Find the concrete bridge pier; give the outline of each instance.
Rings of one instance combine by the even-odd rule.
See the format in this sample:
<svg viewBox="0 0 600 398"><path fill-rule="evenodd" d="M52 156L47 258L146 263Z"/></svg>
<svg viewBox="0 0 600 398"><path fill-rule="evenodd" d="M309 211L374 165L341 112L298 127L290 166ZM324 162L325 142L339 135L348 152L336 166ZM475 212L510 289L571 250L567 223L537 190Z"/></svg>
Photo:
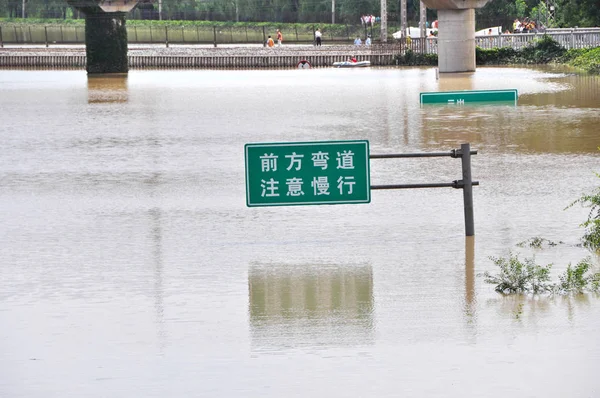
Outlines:
<svg viewBox="0 0 600 398"><path fill-rule="evenodd" d="M475 37L475 9L440 9L438 12L438 20L439 24L438 33L438 67L440 72L471 72L476 70Z"/></svg>
<svg viewBox="0 0 600 398"><path fill-rule="evenodd" d="M440 73L471 72L476 71L475 50L475 9L483 7L490 0L422 0L425 5L429 8L437 9L439 25L438 30L438 67Z"/></svg>
<svg viewBox="0 0 600 398"><path fill-rule="evenodd" d="M137 0L67 0L69 4L75 7L84 13L86 22L85 27L86 54L87 60L86 69L89 74L128 73L128 60L127 56L128 46L125 14L137 5Z"/></svg>
<svg viewBox="0 0 600 398"><path fill-rule="evenodd" d="M86 23L85 33L87 62L86 69L88 74L105 73L128 73L128 63L127 52L128 48L125 18L125 13L101 13L89 13L85 15Z"/></svg>

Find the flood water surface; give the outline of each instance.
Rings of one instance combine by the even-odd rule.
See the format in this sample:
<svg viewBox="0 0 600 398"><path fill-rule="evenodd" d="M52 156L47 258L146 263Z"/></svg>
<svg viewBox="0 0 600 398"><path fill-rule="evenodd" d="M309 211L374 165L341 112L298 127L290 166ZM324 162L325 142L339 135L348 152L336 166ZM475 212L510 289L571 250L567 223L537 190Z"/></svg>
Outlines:
<svg viewBox="0 0 600 398"><path fill-rule="evenodd" d="M434 69L371 68L348 70L326 68L306 70L232 71L131 71L128 77L88 78L83 71L0 71L0 260L0 397L12 397L355 396L480 397L595 397L600 393L597 369L600 362L600 301L598 295L556 296L501 296L483 281L482 272L496 272L490 257L507 257L511 252L545 265L553 262L552 279L590 253L579 245L587 209L568 204L598 186L600 166L600 78L551 69L479 68L475 74L441 75L437 81ZM473 158L475 238L465 238L462 192L451 188L373 191L370 204L246 208L244 149L245 143L350 140L369 140L371 154L451 151L467 141L478 152ZM460 159L371 159L371 184L442 183L462 179ZM518 105L419 106L419 92L515 88L519 91ZM538 236L558 244L536 249L518 243ZM598 271L599 258L591 256Z"/></svg>

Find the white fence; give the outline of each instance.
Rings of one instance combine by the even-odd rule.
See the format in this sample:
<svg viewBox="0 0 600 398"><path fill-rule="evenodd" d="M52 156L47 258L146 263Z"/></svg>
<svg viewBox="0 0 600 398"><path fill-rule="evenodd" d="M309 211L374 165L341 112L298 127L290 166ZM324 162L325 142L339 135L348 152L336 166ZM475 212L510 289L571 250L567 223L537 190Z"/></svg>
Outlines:
<svg viewBox="0 0 600 398"><path fill-rule="evenodd" d="M548 30L545 34L551 37L555 40L562 46L567 49L596 47L600 46L600 28L591 28L589 29L560 29ZM487 49L505 47L511 47L515 49L519 49L526 46L534 40L542 37L545 33L528 33L524 34L509 34L482 36L476 37L476 46Z"/></svg>
<svg viewBox="0 0 600 398"><path fill-rule="evenodd" d="M600 28L581 28L577 29L548 29L546 34L554 39L562 46L567 49L600 47ZM543 37L545 33L530 33L522 34L518 33L516 34L503 34L476 36L475 40L478 47L485 49L511 47L519 50L535 40ZM438 46L437 37L428 37L426 38L418 38L410 40L410 42L406 39L399 39L391 42L401 43L401 53L408 48L417 53L438 54Z"/></svg>

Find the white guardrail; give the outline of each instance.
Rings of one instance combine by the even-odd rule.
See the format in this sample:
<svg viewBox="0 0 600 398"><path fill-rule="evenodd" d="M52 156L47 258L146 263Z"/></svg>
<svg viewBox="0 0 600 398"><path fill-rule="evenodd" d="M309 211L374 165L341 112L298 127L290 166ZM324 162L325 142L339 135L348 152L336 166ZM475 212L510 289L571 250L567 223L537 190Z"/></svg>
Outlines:
<svg viewBox="0 0 600 398"><path fill-rule="evenodd" d="M546 34L554 39L562 46L567 49L596 47L600 46L600 28L593 28L589 29L574 29L548 30L544 33L528 33L508 34L485 36L480 36L476 37L476 45L482 48L506 47L510 47L517 49L524 47L532 41L541 37Z"/></svg>
<svg viewBox="0 0 600 398"><path fill-rule="evenodd" d="M478 47L485 49L511 47L514 49L520 49L526 46L533 41L542 37L546 34L554 39L562 46L567 49L600 47L600 28L574 28L572 29L549 29L544 33L525 33L492 35L476 36L475 40ZM420 39L412 39L412 44L410 47L416 52L423 52L433 54L437 54L437 37L426 37L425 42L424 50Z"/></svg>

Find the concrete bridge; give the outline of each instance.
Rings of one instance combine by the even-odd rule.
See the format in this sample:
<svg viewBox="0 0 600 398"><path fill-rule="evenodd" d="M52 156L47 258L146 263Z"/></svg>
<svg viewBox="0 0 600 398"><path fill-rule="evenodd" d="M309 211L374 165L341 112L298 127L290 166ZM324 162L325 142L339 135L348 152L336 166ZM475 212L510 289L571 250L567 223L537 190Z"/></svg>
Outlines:
<svg viewBox="0 0 600 398"><path fill-rule="evenodd" d="M84 12L86 23L85 35L86 43L87 67L88 73L126 73L128 69L127 46L127 31L125 25L125 14L137 5L138 0L67 0L68 4ZM422 0L426 7L438 10L439 30L437 43L438 47L438 65L440 73L449 72L466 72L475 70L475 9L483 7L489 0ZM381 12L385 14L384 7Z"/></svg>
<svg viewBox="0 0 600 398"><path fill-rule="evenodd" d="M125 23L125 15L137 5L138 0L67 0L68 3L84 13L86 22L85 33L87 72L91 74L96 73L127 73L129 67L127 49L128 41ZM476 70L475 51L476 46L475 27L475 9L485 6L490 0L422 0L423 4L438 11L439 26L437 39L422 43L421 51L430 52L430 43L438 54L438 65L440 73L449 72L470 72ZM501 35L483 43L496 43L500 46L506 45L506 41ZM520 38L514 38L514 43L521 42Z"/></svg>

